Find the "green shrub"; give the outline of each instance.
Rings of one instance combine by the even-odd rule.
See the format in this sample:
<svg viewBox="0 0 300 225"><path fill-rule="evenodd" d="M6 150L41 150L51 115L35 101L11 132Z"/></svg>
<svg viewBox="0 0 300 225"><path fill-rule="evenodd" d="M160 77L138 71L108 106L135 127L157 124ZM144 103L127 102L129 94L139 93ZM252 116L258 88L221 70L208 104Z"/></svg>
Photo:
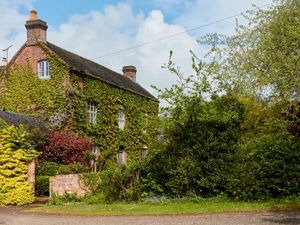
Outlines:
<svg viewBox="0 0 300 225"><path fill-rule="evenodd" d="M23 127L17 128L12 126L0 130L0 205L21 205L33 203L34 199L33 187L29 182L27 178L27 174L28 168L27 163L40 154L31 148L30 140L28 139L29 135Z"/></svg>
<svg viewBox="0 0 300 225"><path fill-rule="evenodd" d="M193 196L210 197L216 196L225 191L229 168L234 163L240 134L244 108L233 95L221 96L212 96L209 102L202 101L201 98L197 98L194 104L191 104L187 112L187 119L180 125L177 121L165 131L165 139L166 147L152 157L145 165L142 170L143 184L143 191L152 195L159 195L163 192L164 195L175 197Z"/></svg>
<svg viewBox="0 0 300 225"><path fill-rule="evenodd" d="M87 189L86 191L90 194L88 195L93 195L98 193L101 187L101 175L100 173L90 172L91 173L86 173L80 174L80 178L82 182L83 181L84 184Z"/></svg>
<svg viewBox="0 0 300 225"><path fill-rule="evenodd" d="M230 196L240 199L247 200L261 200L275 198L281 198L289 196L298 195L300 192L300 181L299 177L300 171L300 138L291 136L286 129L276 129L276 121L273 120L271 124L273 129L268 130L264 130L264 133L260 133L247 141L241 147L240 151L244 152L240 156L239 162L232 168L231 177L228 189Z"/></svg>
<svg viewBox="0 0 300 225"><path fill-rule="evenodd" d="M53 162L48 162L44 161L39 164L36 169L36 176L52 176L64 174L80 173L87 172L88 168L79 163L70 164L68 165L64 165Z"/></svg>
<svg viewBox="0 0 300 225"><path fill-rule="evenodd" d="M106 200L105 196L103 192L96 192L98 193L88 194L83 200L84 202L88 204L94 204L105 203L106 201Z"/></svg>
<svg viewBox="0 0 300 225"><path fill-rule="evenodd" d="M115 168L109 168L105 170L98 173L90 173L82 174L81 179L87 187L90 192L87 198L88 202L93 203L96 201L106 202L123 201L135 201L139 200L141 196L140 185L140 167L133 163L129 163L126 165L121 165Z"/></svg>
<svg viewBox="0 0 300 225"><path fill-rule="evenodd" d="M36 195L41 196L48 196L49 194L49 180L50 176L36 176L35 185Z"/></svg>
<svg viewBox="0 0 300 225"><path fill-rule="evenodd" d="M78 203L82 201L82 198L80 198L74 194L70 194L66 193L64 195L60 196L61 195L52 194L51 198L49 200L49 204L54 205L58 205L73 204Z"/></svg>
<svg viewBox="0 0 300 225"><path fill-rule="evenodd" d="M0 117L0 129L4 129L3 128L7 127L7 123L2 119Z"/></svg>

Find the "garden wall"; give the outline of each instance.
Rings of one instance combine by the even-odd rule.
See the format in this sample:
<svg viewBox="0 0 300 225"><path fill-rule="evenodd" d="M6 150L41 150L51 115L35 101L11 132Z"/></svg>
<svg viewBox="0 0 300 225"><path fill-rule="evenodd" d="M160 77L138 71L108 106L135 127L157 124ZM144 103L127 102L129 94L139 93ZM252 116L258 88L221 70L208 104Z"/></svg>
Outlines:
<svg viewBox="0 0 300 225"><path fill-rule="evenodd" d="M85 196L87 192L83 183L81 182L78 174L68 174L66 175L58 175L50 178L49 186L50 196L50 198L52 194L60 195L69 194L74 194L77 196L81 197Z"/></svg>
<svg viewBox="0 0 300 225"><path fill-rule="evenodd" d="M36 166L35 160L33 160L27 164L28 168L27 174L28 178L28 180L33 187L33 190L35 190L35 164Z"/></svg>

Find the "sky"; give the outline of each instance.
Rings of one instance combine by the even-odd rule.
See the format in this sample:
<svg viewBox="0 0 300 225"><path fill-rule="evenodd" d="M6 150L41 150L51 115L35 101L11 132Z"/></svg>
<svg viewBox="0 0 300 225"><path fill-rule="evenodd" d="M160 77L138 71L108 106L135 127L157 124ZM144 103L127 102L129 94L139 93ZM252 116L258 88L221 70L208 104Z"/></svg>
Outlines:
<svg viewBox="0 0 300 225"><path fill-rule="evenodd" d="M156 95L154 90L149 86L154 85L162 89L169 87L176 81L175 76L165 69L161 68L168 60L170 50L173 50L173 60L185 74L192 74L190 50L200 56L205 53L207 46L202 46L196 41L207 33L217 33L229 35L233 34L236 22L234 18L191 32L183 32L189 29L207 24L220 19L228 17L253 8L252 5L260 6L271 3L271 0L139 0L21 0L0 0L0 49L4 49L11 45L9 52L9 60L26 40L26 31L24 25L29 15L29 11L33 9L38 12L38 18L48 23L47 40L52 43L96 62L117 72L122 74L122 67L126 65L134 65L137 69L137 81L151 93ZM122 50L181 32L184 34L116 54L107 55ZM0 57L5 57L7 53L0 51ZM241 17L236 18L242 22Z"/></svg>

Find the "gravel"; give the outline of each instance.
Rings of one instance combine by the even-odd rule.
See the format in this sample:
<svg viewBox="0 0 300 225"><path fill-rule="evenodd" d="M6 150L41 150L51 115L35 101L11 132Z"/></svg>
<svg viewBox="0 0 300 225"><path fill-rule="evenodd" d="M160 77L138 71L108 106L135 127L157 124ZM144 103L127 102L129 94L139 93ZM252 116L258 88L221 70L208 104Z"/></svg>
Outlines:
<svg viewBox="0 0 300 225"><path fill-rule="evenodd" d="M300 211L288 212L273 212L251 213L233 213L211 214L188 215L164 216L113 216L103 217L95 216L91 217L58 215L46 214L28 213L21 211L27 207L0 207L0 225L76 225L300 225Z"/></svg>

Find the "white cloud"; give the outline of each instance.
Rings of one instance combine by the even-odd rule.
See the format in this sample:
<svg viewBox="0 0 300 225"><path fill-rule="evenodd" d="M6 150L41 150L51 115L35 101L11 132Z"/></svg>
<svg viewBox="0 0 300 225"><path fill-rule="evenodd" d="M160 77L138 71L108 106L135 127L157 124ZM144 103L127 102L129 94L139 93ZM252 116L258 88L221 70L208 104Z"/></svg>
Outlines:
<svg viewBox="0 0 300 225"><path fill-rule="evenodd" d="M81 55L87 58L93 59L109 53L154 40L176 33L183 32L184 28L180 26L165 23L163 14L157 10L152 11L146 16L142 14L134 15L129 5L125 4L119 4L106 7L103 12L93 11L84 15L75 15L71 17L67 23L63 24L56 30L50 28L49 35L49 41ZM198 45L193 37L185 34L178 37L159 42L129 51L118 54L96 59L95 61L120 73L123 65L134 65L138 68L137 81L149 90L151 84L163 88L174 82L174 77L168 76L168 72L160 67L168 60L169 51L172 50L176 53L174 59L180 65L185 68L190 66L190 57L189 50L197 51Z"/></svg>
<svg viewBox="0 0 300 225"><path fill-rule="evenodd" d="M207 0L194 0L189 2L190 4L186 7L185 11L175 20L175 22L187 28L191 28L200 26L211 22L238 14L247 10L253 9L252 5L261 6L267 4L272 3L272 0L235 0L213 0L215 1ZM235 26L235 18L228 20L224 21L200 30L193 35L201 36L209 32L214 33L220 33L228 35L233 33ZM243 19L241 16L236 18L242 22Z"/></svg>
<svg viewBox="0 0 300 225"><path fill-rule="evenodd" d="M170 50L174 51L174 61L187 73L191 73L191 63L189 49L201 55L203 50L196 42L196 39L208 32L215 32L228 33L233 31L235 21L216 24L205 29L200 29L199 32L189 34L185 33L178 36L118 54L100 58L97 57L124 49L181 32L188 28L194 27L249 9L251 3L255 3L259 5L270 2L272 0L252 0L250 4L248 0L241 0L237 2L236 0L218 0L214 1L206 0L192 0L188 1L178 0L173 1L159 0L155 0L155 4L163 4L160 10L153 10L145 14L141 12L135 14L130 5L122 3L107 6L102 11L91 11L85 14L81 14L71 15L66 23L62 24L58 27L49 27L48 32L48 40L52 43L90 59L98 58L95 61L120 73L123 65L134 65L138 68L137 81L149 90L153 91L149 88L152 84L162 88L169 86L174 82L174 77L167 71L161 68L163 63L167 62ZM11 53L16 51L25 41L26 35L24 25L27 15L25 16L20 13L20 9L25 7L29 8L31 0L26 2L19 0L0 0L0 11L2 19L0 21L0 47L3 48L13 43L14 47ZM172 15L179 12L178 6L182 7L180 15L174 19L172 23L165 20L163 12L174 9ZM43 12L40 12L39 17L43 20Z"/></svg>
<svg viewBox="0 0 300 225"><path fill-rule="evenodd" d="M24 26L26 18L26 16L22 15L19 11L20 9L29 7L29 4L23 1L19 0L13 0L9 1L5 0L0 0L0 13L1 17L0 24L1 29L0 30L0 50L1 48L0 55L2 57L6 57L6 53L1 50L4 49L11 45L14 45L9 51L9 57L11 58L14 52L16 52L19 47L24 43L25 34L25 30Z"/></svg>

